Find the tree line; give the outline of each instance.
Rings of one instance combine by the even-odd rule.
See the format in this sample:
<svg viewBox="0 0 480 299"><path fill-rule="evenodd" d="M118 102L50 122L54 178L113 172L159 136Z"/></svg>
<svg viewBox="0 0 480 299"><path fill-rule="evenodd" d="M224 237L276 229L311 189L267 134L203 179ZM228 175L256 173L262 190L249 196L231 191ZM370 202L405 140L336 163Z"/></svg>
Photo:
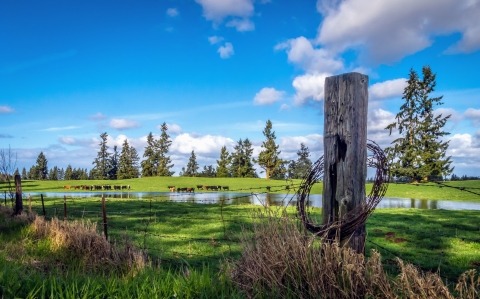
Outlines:
<svg viewBox="0 0 480 299"><path fill-rule="evenodd" d="M147 137L147 142L141 163L136 149L125 139L121 149L114 145L111 151L107 143L108 135L105 131L100 136L99 150L96 157L92 163L93 167L90 171L82 168L73 168L69 164L65 170L56 166L48 169L48 161L42 151L38 156L35 164L27 171L24 167L21 173L22 179L39 180L107 180L126 179L142 177L165 176L172 176L175 172L171 170L174 165L171 158L168 154L172 141L167 132L168 128L165 122L161 126L161 133L158 139L154 138L151 131ZM300 179L308 172L312 164L308 147L301 143L297 160L284 160L279 157L280 153L272 123L269 119L263 132L266 139L261 145L262 149L257 158L253 158L253 146L249 138L240 139L234 147L232 152L228 153L226 145L221 148L219 159L216 166L206 164L201 171L194 151L192 151L186 166L181 169L179 176L200 177L222 177L257 178L258 176L253 164L257 163L263 170L267 179L284 179L289 178ZM14 174L20 174L17 168Z"/></svg>

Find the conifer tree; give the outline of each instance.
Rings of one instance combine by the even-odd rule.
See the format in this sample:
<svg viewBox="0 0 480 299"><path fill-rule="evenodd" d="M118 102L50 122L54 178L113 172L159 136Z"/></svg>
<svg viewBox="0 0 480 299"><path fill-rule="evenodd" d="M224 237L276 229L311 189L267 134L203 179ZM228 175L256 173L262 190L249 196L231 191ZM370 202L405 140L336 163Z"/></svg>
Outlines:
<svg viewBox="0 0 480 299"><path fill-rule="evenodd" d="M300 144L301 147L299 151L297 151L297 156L298 156L297 160L295 164L294 177L292 178L298 179L302 179L307 175L309 171L312 166L312 162L309 158L310 154L308 147L303 143Z"/></svg>
<svg viewBox="0 0 480 299"><path fill-rule="evenodd" d="M138 154L134 147L130 146L126 138L122 146L122 150L120 155L118 167L118 179L124 179L137 178L139 175L138 167L138 163L139 159Z"/></svg>
<svg viewBox="0 0 480 299"><path fill-rule="evenodd" d="M108 168L109 168L108 174L108 178L111 180L115 180L117 179L118 163L119 155L116 144L113 148L113 152L110 157L109 162Z"/></svg>
<svg viewBox="0 0 480 299"><path fill-rule="evenodd" d="M170 170L174 165L171 160L170 156L167 156L170 147L172 143L170 137L167 133L168 127L165 121L161 126L161 134L159 139L157 142L158 153L158 157L157 176L172 176L175 172Z"/></svg>
<svg viewBox="0 0 480 299"><path fill-rule="evenodd" d="M199 166L196 160L196 156L194 152L194 150L192 150L191 155L188 162L186 170L185 169L184 171L182 167L183 176L193 177L197 176L198 172Z"/></svg>
<svg viewBox="0 0 480 299"><path fill-rule="evenodd" d="M69 164L66 169L65 171L64 180L70 180L74 179L72 177L73 171L71 165Z"/></svg>
<svg viewBox="0 0 480 299"><path fill-rule="evenodd" d="M32 180L36 180L38 179L37 170L35 166L31 166L31 169L30 167L28 174L27 172L28 178L28 179Z"/></svg>
<svg viewBox="0 0 480 299"><path fill-rule="evenodd" d="M48 161L42 151L37 158L36 163L37 163L35 167L36 171L36 174L37 178L35 179L43 180L47 179L48 171Z"/></svg>
<svg viewBox="0 0 480 299"><path fill-rule="evenodd" d="M146 159L141 162L142 172L142 177L149 177L156 176L157 166L157 162L158 160L156 150L156 142L154 139L152 132L151 131L147 137L147 145L144 152L143 157Z"/></svg>
<svg viewBox="0 0 480 299"><path fill-rule="evenodd" d="M255 169L253 168L252 157L253 150L252 145L247 137L243 142L241 138L237 143L237 144L234 148L235 151L232 154L231 171L232 177L256 177Z"/></svg>
<svg viewBox="0 0 480 299"><path fill-rule="evenodd" d="M25 168L24 166L22 170L22 174L21 177L22 175L22 180L27 180L28 178L27 173Z"/></svg>
<svg viewBox="0 0 480 299"><path fill-rule="evenodd" d="M220 158L221 159L216 161L218 166L217 165L216 173L216 177L229 177L230 175L229 167L232 159L227 150L226 145L221 148Z"/></svg>
<svg viewBox="0 0 480 299"><path fill-rule="evenodd" d="M17 167L13 175L14 178L16 175L20 175L20 173Z"/></svg>
<svg viewBox="0 0 480 299"><path fill-rule="evenodd" d="M272 122L269 120L267 120L265 128L263 131L263 133L266 138L263 142L261 146L263 149L259 154L258 159L253 159L254 162L259 164L261 168L265 169L266 180L269 180L271 174L284 162L279 156L281 152L278 150L279 146L275 142L276 137L274 131L272 131Z"/></svg>
<svg viewBox="0 0 480 299"><path fill-rule="evenodd" d="M434 107L443 104L441 101L443 97L430 97L436 86L436 74L434 74L429 66L424 66L422 70L423 77L420 81L418 74L411 68L407 84L403 94L404 104L400 107L400 111L396 116L396 121L385 128L391 131L397 128L401 137L392 142L392 146L385 150L389 159L392 161L391 168L392 174L397 177L408 177L414 182L421 180L427 180L429 176L448 176L453 170L451 163L450 157L446 157L446 151L448 147L449 141L442 141L440 138L450 133L443 131L443 127L451 115L443 117L442 115L434 116Z"/></svg>
<svg viewBox="0 0 480 299"><path fill-rule="evenodd" d="M55 166L50 170L49 176L49 180L58 180L58 168L59 167Z"/></svg>
<svg viewBox="0 0 480 299"><path fill-rule="evenodd" d="M100 135L101 140L99 144L100 148L99 153L98 151L97 156L92 163L94 166L92 169L94 172L93 178L97 180L105 180L109 178L109 159L111 155L108 151L107 140L108 134L105 132Z"/></svg>

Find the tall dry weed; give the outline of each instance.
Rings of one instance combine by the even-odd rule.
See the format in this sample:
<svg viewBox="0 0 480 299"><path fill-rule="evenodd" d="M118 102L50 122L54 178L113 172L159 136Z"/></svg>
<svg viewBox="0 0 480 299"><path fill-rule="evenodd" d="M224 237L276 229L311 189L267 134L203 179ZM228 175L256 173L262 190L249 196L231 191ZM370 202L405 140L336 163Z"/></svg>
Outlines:
<svg viewBox="0 0 480 299"><path fill-rule="evenodd" d="M94 270L99 269L106 270L111 269L138 270L144 268L147 262L147 255L134 247L132 243L125 237L125 243L123 248L106 240L102 235L97 232L97 224L89 221L75 221L69 222L60 220L56 217L47 222L42 216L37 216L33 224L34 230L37 237L49 239L53 250L58 252L62 252L79 260L88 268Z"/></svg>
<svg viewBox="0 0 480 299"><path fill-rule="evenodd" d="M405 264L399 259L398 262L401 272L396 279L389 279L382 266L380 253L374 251L367 261L364 256L355 252L349 248L343 248L337 243L320 243L315 236L307 235L299 224L285 213L279 214L269 210L254 214L253 229L243 229L241 240L243 249L241 258L230 263L229 272L233 280L249 298L271 297L288 298L454 298L439 276L434 273L423 273L411 265ZM477 299L480 280L475 280L475 273L468 272L461 277L456 290L457 298Z"/></svg>

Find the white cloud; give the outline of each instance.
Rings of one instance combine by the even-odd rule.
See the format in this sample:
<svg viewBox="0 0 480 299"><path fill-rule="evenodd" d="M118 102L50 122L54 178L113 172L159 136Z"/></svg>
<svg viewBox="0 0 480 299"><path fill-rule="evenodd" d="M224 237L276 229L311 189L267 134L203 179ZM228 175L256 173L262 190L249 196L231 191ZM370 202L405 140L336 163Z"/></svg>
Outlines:
<svg viewBox="0 0 480 299"><path fill-rule="evenodd" d="M222 147L227 145L227 148L232 148L235 142L230 138L219 136L207 135L203 136L195 134L182 133L174 138L170 149L172 153L179 154L190 154L193 149L197 155L215 157L219 156Z"/></svg>
<svg viewBox="0 0 480 299"><path fill-rule="evenodd" d="M218 51L217 51L220 55L221 58L224 59L228 58L234 54L233 46L231 43L227 42L224 46L219 47Z"/></svg>
<svg viewBox="0 0 480 299"><path fill-rule="evenodd" d="M181 134L182 132L182 130L180 126L176 124L167 124L167 133L176 134ZM161 130L161 125L158 125L157 128L159 130Z"/></svg>
<svg viewBox="0 0 480 299"><path fill-rule="evenodd" d="M375 63L390 63L428 47L433 43L433 37L440 35L446 35L459 32L462 36L460 40L450 48L449 52L459 52L468 53L480 49L480 2L473 0L469 1L445 0L426 0L422 1L412 0L356 0L334 1L327 5L319 0L316 8L325 16L319 30L316 42L337 53L350 49L360 50L360 55Z"/></svg>
<svg viewBox="0 0 480 299"><path fill-rule="evenodd" d="M224 39L223 37L217 36L210 36L212 37L208 37L208 39L211 45L212 43L212 45L215 44L222 42Z"/></svg>
<svg viewBox="0 0 480 299"><path fill-rule="evenodd" d="M448 121L452 121L456 123L462 120L463 118L463 117L459 112L454 109L450 108L439 108L434 110L434 115L437 116L441 114L443 118L444 117L447 117L445 116L451 115L451 116Z"/></svg>
<svg viewBox="0 0 480 299"><path fill-rule="evenodd" d="M64 127L53 127L45 129L39 130L42 131L56 131L69 130L81 128L82 127L76 126L68 126Z"/></svg>
<svg viewBox="0 0 480 299"><path fill-rule="evenodd" d="M111 128L119 130L122 130L136 128L141 126L141 124L135 121L126 119L119 119L113 118L110 122L109 124Z"/></svg>
<svg viewBox="0 0 480 299"><path fill-rule="evenodd" d="M90 119L98 121L99 120L103 120L108 118L108 116L103 114L100 112L97 113L89 116Z"/></svg>
<svg viewBox="0 0 480 299"><path fill-rule="evenodd" d="M228 17L234 17L247 18L253 15L254 11L253 0L194 0L203 7L203 16L208 20L213 22L215 27L216 26L221 23Z"/></svg>
<svg viewBox="0 0 480 299"><path fill-rule="evenodd" d="M0 106L0 114L5 114L14 113L12 112L16 111L8 106Z"/></svg>
<svg viewBox="0 0 480 299"><path fill-rule="evenodd" d="M286 136L280 137L279 148L282 152L281 154L281 158L289 160L294 160L298 158L297 151L300 150L300 144L303 143L308 147L311 154L310 158L314 161L320 157L323 153L323 136L319 134L311 134L304 136Z"/></svg>
<svg viewBox="0 0 480 299"><path fill-rule="evenodd" d="M283 91L278 91L273 88L264 87L266 88L262 88L258 93L257 92L254 98L254 104L257 105L270 105L282 99L283 96L285 92Z"/></svg>
<svg viewBox="0 0 480 299"><path fill-rule="evenodd" d="M76 141L75 140L74 138L70 137L61 137L59 140L59 142L67 145L74 145Z"/></svg>
<svg viewBox="0 0 480 299"><path fill-rule="evenodd" d="M473 136L470 134L456 134L447 139L450 141L449 146L447 150L447 156L452 156L453 166L457 166L471 168L480 168L480 157L478 153L480 149L480 131Z"/></svg>
<svg viewBox="0 0 480 299"><path fill-rule="evenodd" d="M392 141L400 137L397 130L393 130L391 136L389 130L384 129L391 123L395 122L395 116L392 112L381 109L373 109L368 111L367 124L367 138L376 142L382 148L390 146Z"/></svg>
<svg viewBox="0 0 480 299"><path fill-rule="evenodd" d="M166 14L170 16L170 17L174 17L178 15L179 13L177 9L178 8L169 8L166 10Z"/></svg>
<svg viewBox="0 0 480 299"><path fill-rule="evenodd" d="M332 73L343 70L344 66L342 61L336 58L328 51L322 48L315 48L309 40L302 36L298 37L276 45L273 49L278 50L286 50L289 62L290 62L300 67L308 73Z"/></svg>
<svg viewBox="0 0 480 299"><path fill-rule="evenodd" d="M292 108L287 104L282 104L279 109L279 111L288 111Z"/></svg>
<svg viewBox="0 0 480 299"><path fill-rule="evenodd" d="M324 96L324 88L325 78L332 75L323 73L324 74L307 74L296 77L292 83L292 84L296 91L296 93L294 96L294 104L298 106L305 104L309 100L319 101L323 100Z"/></svg>
<svg viewBox="0 0 480 299"><path fill-rule="evenodd" d="M226 23L226 26L229 27L235 27L237 31L243 32L246 31L252 31L255 29L255 25L254 24L251 20L247 18L239 19L236 18Z"/></svg>
<svg viewBox="0 0 480 299"><path fill-rule="evenodd" d="M474 126L480 126L480 109L468 108L464 113L464 118L470 120Z"/></svg>
<svg viewBox="0 0 480 299"><path fill-rule="evenodd" d="M400 79L389 80L382 82L376 83L369 87L369 97L373 100L378 100L392 98L397 97L401 97L405 88L408 84L407 83L407 79L403 78L398 78Z"/></svg>

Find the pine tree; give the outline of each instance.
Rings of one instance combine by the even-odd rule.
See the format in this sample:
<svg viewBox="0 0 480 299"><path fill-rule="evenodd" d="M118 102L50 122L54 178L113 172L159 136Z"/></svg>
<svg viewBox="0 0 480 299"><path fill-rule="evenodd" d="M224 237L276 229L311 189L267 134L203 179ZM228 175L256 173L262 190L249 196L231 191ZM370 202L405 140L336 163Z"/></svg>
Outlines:
<svg viewBox="0 0 480 299"><path fill-rule="evenodd" d="M258 159L253 159L254 162L259 164L265 171L266 176L266 180L269 180L270 176L284 161L279 158L281 151L278 150L279 146L275 142L276 137L274 131L272 131L272 123L269 119L266 123L265 130L264 128L263 133L266 139L261 146L264 150L259 153Z"/></svg>
<svg viewBox="0 0 480 299"><path fill-rule="evenodd" d="M55 166L50 170L49 175L49 180L58 180L58 168L59 167Z"/></svg>
<svg viewBox="0 0 480 299"><path fill-rule="evenodd" d="M312 166L312 162L309 158L310 154L308 147L303 143L301 143L301 147L299 151L297 151L298 158L295 164L295 168L294 177L292 178L299 179L303 179L309 172Z"/></svg>
<svg viewBox="0 0 480 299"><path fill-rule="evenodd" d="M69 164L66 169L65 171L64 180L72 180L73 172L71 165Z"/></svg>
<svg viewBox="0 0 480 299"><path fill-rule="evenodd" d="M450 116L442 117L442 115L434 116L434 107L443 104L441 101L443 97L428 97L434 91L436 84L436 75L431 70L429 66L424 66L422 70L423 77L421 81L418 75L412 68L410 71L408 84L403 93L404 104L400 107L400 111L396 116L396 121L385 128L392 132L393 128L398 130L401 137L392 142L393 146L389 147L385 150L389 158L392 162L391 167L392 174L396 177L408 177L414 182L421 180L427 180L429 176L448 176L453 170L451 163L450 157L446 157L446 151L450 142L439 140L442 137L450 133L441 130Z"/></svg>
<svg viewBox="0 0 480 299"><path fill-rule="evenodd" d="M285 165L287 162L288 161L283 161L280 166L275 169L270 176L271 179L278 180L284 180L286 177L288 171Z"/></svg>
<svg viewBox="0 0 480 299"><path fill-rule="evenodd" d="M157 165L158 157L157 159L156 146L156 142L154 139L152 132L151 131L147 137L147 145L144 152L143 157L147 158L141 162L142 172L142 177L149 177L156 176Z"/></svg>
<svg viewBox="0 0 480 299"><path fill-rule="evenodd" d="M217 165L216 173L216 177L222 177L222 178L230 176L229 167L232 159L227 150L226 145L221 148L220 158L221 159L216 161L218 166Z"/></svg>
<svg viewBox="0 0 480 299"><path fill-rule="evenodd" d="M37 158L36 163L37 163L35 167L36 168L36 172L37 178L35 179L43 180L47 179L48 171L48 161L42 151Z"/></svg>
<svg viewBox="0 0 480 299"><path fill-rule="evenodd" d="M243 142L241 138L237 143L237 144L234 148L235 151L232 154L232 161L230 166L231 170L232 177L256 177L255 169L253 168L252 157L253 150L252 145L247 137Z"/></svg>
<svg viewBox="0 0 480 299"><path fill-rule="evenodd" d="M194 150L192 150L191 155L188 162L186 170L184 170L184 172L182 167L183 175L185 176L192 177L196 177L198 173L199 166L196 160L196 156L194 152Z"/></svg>
<svg viewBox="0 0 480 299"><path fill-rule="evenodd" d="M109 162L108 168L109 168L108 174L108 178L111 180L115 180L117 179L118 165L119 155L116 144L113 148L113 152L110 157Z"/></svg>
<svg viewBox="0 0 480 299"><path fill-rule="evenodd" d="M216 172L215 168L211 165L207 166L205 165L203 168L202 173L201 171L198 175L198 177L216 177L217 172Z"/></svg>
<svg viewBox="0 0 480 299"><path fill-rule="evenodd" d="M17 167L13 175L14 178L16 175L20 175L20 173Z"/></svg>
<svg viewBox="0 0 480 299"><path fill-rule="evenodd" d="M108 175L110 170L109 167L109 160L111 153L108 152L107 140L108 134L105 132L100 135L101 140L99 144L100 148L99 153L98 151L97 156L92 163L94 166L92 170L94 173L94 179L99 180L105 180L109 178Z"/></svg>
<svg viewBox="0 0 480 299"><path fill-rule="evenodd" d="M175 172L170 170L175 164L171 164L171 160L170 156L167 156L170 147L172 143L170 137L167 133L168 128L165 122L161 125L161 130L162 132L158 141L157 140L158 153L158 157L157 176L172 176Z"/></svg>
<svg viewBox="0 0 480 299"><path fill-rule="evenodd" d="M58 170L58 180L64 180L65 178L65 172L63 168L62 168Z"/></svg>
<svg viewBox="0 0 480 299"><path fill-rule="evenodd" d="M134 148L130 146L126 138L123 144L122 149L119 160L118 169L118 179L125 179L136 178L139 176L138 165L139 158L137 152Z"/></svg>
<svg viewBox="0 0 480 299"><path fill-rule="evenodd" d="M36 166L31 166L31 169L30 167L28 174L27 172L28 179L33 180L37 180L38 178L38 176Z"/></svg>
<svg viewBox="0 0 480 299"><path fill-rule="evenodd" d="M296 177L297 169L296 171L297 165L297 164L295 160L290 160L290 161L287 168L287 175L289 179L295 179Z"/></svg>
<svg viewBox="0 0 480 299"><path fill-rule="evenodd" d="M28 178L27 173L25 167L23 167L21 177L22 175L22 180L27 180Z"/></svg>

